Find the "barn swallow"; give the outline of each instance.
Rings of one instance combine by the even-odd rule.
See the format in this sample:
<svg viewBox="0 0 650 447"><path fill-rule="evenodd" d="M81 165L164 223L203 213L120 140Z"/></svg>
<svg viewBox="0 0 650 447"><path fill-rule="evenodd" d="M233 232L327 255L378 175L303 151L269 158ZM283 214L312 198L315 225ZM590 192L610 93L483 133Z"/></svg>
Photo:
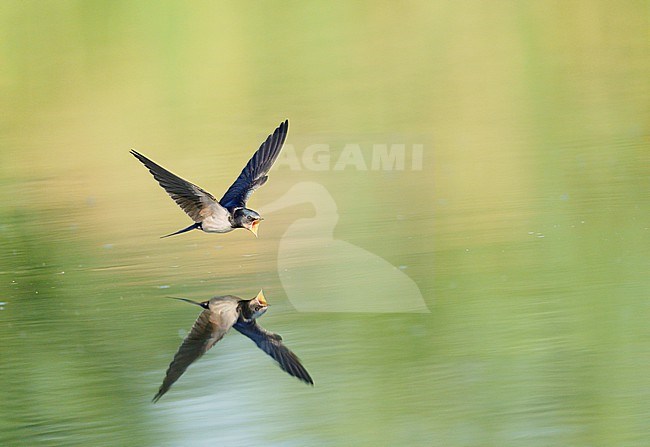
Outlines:
<svg viewBox="0 0 650 447"><path fill-rule="evenodd" d="M197 229L210 233L225 233L237 228L245 228L257 236L259 222L264 219L255 211L246 207L246 203L253 192L268 180L268 173L278 156L286 138L288 130L288 120L285 120L262 144L245 166L238 177L218 202L211 193L176 175L134 150L129 152L145 165L160 185L181 208L187 213L194 223L188 227L161 237L166 237Z"/></svg>
<svg viewBox="0 0 650 447"><path fill-rule="evenodd" d="M284 371L308 384L313 385L313 380L296 355L285 346L280 335L268 331L257 324L257 318L266 312L268 304L261 290L256 297L250 300L246 300L230 295L214 297L208 301L198 302L182 298L176 298L199 306L204 309L195 322L192 328L180 346L168 368L164 379L157 393L153 399L154 404L160 399L180 377L190 365L221 340L228 331L232 327L255 342L257 346L274 359Z"/></svg>

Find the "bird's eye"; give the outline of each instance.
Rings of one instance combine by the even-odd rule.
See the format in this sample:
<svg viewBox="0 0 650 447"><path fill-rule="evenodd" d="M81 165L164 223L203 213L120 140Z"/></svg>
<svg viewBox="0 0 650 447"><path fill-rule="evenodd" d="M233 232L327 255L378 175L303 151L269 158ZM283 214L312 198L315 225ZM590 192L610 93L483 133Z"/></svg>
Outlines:
<svg viewBox="0 0 650 447"><path fill-rule="evenodd" d="M249 221L253 221L254 219L254 217L252 216L247 216L247 218Z"/></svg>

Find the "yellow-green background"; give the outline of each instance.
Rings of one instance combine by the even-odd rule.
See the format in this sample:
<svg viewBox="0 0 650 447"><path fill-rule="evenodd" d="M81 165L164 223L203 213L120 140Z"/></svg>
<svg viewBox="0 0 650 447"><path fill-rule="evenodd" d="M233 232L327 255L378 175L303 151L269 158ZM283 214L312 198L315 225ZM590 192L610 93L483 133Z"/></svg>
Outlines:
<svg viewBox="0 0 650 447"><path fill-rule="evenodd" d="M0 1L0 368L0 445L198 446L203 445L354 446L647 446L650 442L650 215L649 200L650 8L647 1L289 2L16 1ZM292 121L288 142L299 151L310 143L331 143L333 158L345 143L424 143L423 170L391 172L276 170L249 203L256 209L275 200L300 180L323 184L337 202L339 219L334 235L400 266L420 288L431 314L297 313L279 282L276 261L278 242L293 220L314 214L306 204L267 216L257 240L243 230L224 235L192 233L160 241L157 237L190 223L127 150L134 147L219 196L265 136L285 117ZM313 390L288 377L242 336L233 333L190 370L158 404L149 403L174 352L197 310L163 298L172 295L202 299L222 292L251 297L263 286L272 305L262 324L284 335L317 381ZM311 300L327 300L328 275L323 275ZM350 285L349 300L373 301L356 283Z"/></svg>

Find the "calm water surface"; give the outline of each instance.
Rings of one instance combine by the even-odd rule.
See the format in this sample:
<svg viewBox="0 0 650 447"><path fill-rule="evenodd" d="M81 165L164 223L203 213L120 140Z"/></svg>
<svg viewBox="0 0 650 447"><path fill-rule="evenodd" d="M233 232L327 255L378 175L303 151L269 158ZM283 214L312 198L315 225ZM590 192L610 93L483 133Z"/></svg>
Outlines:
<svg viewBox="0 0 650 447"><path fill-rule="evenodd" d="M261 5L106 2L6 2L0 8L0 112L0 360L0 445L249 446L489 446L644 446L650 443L649 161L648 10L641 2L610 7L588 3L524 5L414 2L403 5ZM220 197L265 136L287 116L292 121L287 145L267 184L255 193L249 205L265 214L258 240L245 230L216 236L197 232L162 240L158 237L190 223L128 151L133 147ZM285 374L247 339L233 332L196 363L155 406L150 402L177 347L197 316L197 308L166 298L180 296L202 300L221 293L252 297L263 287L271 307L260 323L281 335L302 360L317 384L312 389ZM404 152L404 165L373 165L374 144Z"/></svg>

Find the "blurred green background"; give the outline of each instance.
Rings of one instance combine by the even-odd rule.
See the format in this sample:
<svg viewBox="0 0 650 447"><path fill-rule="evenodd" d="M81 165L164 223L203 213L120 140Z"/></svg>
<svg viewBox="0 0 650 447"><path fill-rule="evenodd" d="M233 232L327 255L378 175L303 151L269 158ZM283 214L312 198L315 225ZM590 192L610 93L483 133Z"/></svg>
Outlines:
<svg viewBox="0 0 650 447"><path fill-rule="evenodd" d="M296 2L4 1L0 10L0 445L200 446L205 445L354 446L645 446L650 444L650 231L649 227L650 9L647 1L441 2ZM299 203L266 216L257 240L244 230L218 236L195 232L160 241L157 237L191 223L128 152L133 147L219 197L264 138L285 118L292 120L288 142L299 156L309 144L329 144L334 161L346 144L358 144L368 161L374 144L423 144L422 170L313 170L277 166L249 204L259 210L305 180L323 185L337 204L338 221L333 237L380 256L417 284L430 313L297 312L281 284L277 252L293 222L313 216L318 203ZM280 334L303 361L317 383L312 389L287 376L247 339L232 333L187 372L157 405L150 404L172 355L197 315L196 308L164 298L171 295L203 299L226 292L252 298L262 286L272 306L261 324ZM364 273L352 271L346 298L374 305ZM327 270L313 270L313 302L328 302L334 281ZM307 251L298 258L308 266L315 253Z"/></svg>

